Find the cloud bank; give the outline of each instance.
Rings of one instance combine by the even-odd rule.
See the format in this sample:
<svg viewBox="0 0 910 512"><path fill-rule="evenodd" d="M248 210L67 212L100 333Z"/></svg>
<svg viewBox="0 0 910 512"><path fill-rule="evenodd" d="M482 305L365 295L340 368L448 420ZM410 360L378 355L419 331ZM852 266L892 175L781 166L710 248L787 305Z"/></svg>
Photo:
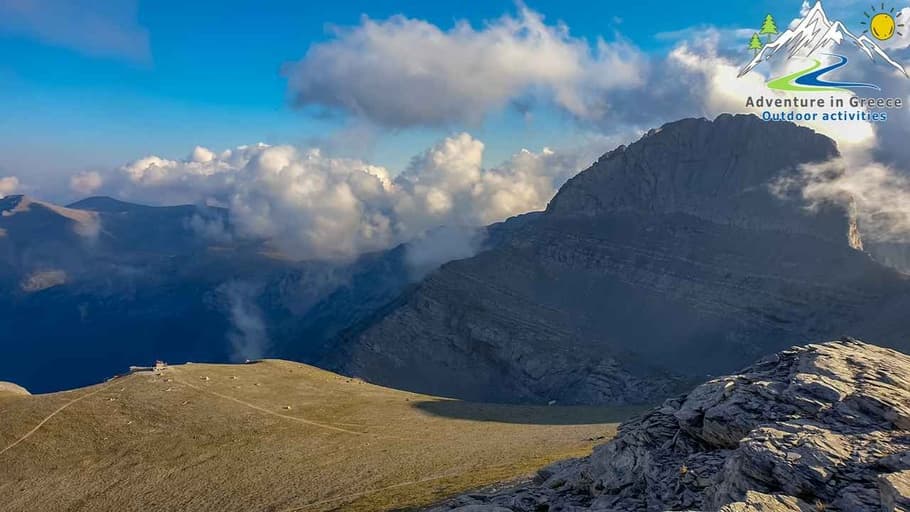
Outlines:
<svg viewBox="0 0 910 512"><path fill-rule="evenodd" d="M342 259L393 246L441 226L478 227L535 209L542 209L564 181L591 162L598 152L558 153L548 149L537 152L522 150L498 167L484 167L484 144L465 132L446 138L413 158L409 166L393 178L391 170L359 160L328 157L318 149L302 149L290 146L251 145L217 153L197 146L186 159L174 160L151 156L136 160L105 176L96 173L76 175L71 182L73 188L117 196L128 200L160 204L165 197L169 203L206 203L229 207L230 226L213 226L204 219L194 219L193 226L201 234L215 238L226 236L228 231L244 237L266 238L286 255L301 259Z"/></svg>

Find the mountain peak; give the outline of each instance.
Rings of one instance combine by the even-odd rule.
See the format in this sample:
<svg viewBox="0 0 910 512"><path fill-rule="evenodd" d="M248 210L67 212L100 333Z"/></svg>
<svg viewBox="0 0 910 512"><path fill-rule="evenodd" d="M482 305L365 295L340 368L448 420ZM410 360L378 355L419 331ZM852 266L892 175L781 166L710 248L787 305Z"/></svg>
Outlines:
<svg viewBox="0 0 910 512"><path fill-rule="evenodd" d="M25 207L34 201L32 198L23 194L15 194L13 195L8 195L0 198L0 212L5 212L14 210L17 208Z"/></svg>
<svg viewBox="0 0 910 512"><path fill-rule="evenodd" d="M148 206L127 202L108 196L92 196L67 205L68 208L83 210L88 210L97 212L118 213L129 211L138 208L148 208Z"/></svg>
<svg viewBox="0 0 910 512"><path fill-rule="evenodd" d="M849 234L854 227L846 209L831 205L814 214L806 211L801 201L781 198L773 192L773 185L781 179L796 176L804 164L825 162L839 155L834 141L807 128L788 123L767 123L752 115L734 115L724 114L712 121L705 119L686 119L666 124L658 130L653 130L633 144L609 152L591 167L567 182L549 204L546 214L561 217L595 217L618 212L635 212L647 214L688 214L716 223L756 229L801 233L849 243Z"/></svg>
<svg viewBox="0 0 910 512"><path fill-rule="evenodd" d="M42 212L46 214L55 215L83 225L96 225L96 214L93 212L74 209L35 199L29 196L20 194L8 196L0 199L0 214L3 217L11 217L27 213Z"/></svg>

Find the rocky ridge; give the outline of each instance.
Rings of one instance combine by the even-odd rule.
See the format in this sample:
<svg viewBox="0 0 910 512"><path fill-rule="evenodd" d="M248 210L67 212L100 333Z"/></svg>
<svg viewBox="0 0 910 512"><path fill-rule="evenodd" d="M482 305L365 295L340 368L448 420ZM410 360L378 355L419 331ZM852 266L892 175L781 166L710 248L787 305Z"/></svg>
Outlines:
<svg viewBox="0 0 910 512"><path fill-rule="evenodd" d="M714 120L688 119L668 124L627 147L616 148L565 184L544 212L513 219L493 229L496 244L474 257L446 264L388 306L347 332L322 365L383 385L475 401L598 404L654 403L710 376L728 373L762 356L788 347L792 340L824 340L847 334L908 351L910 279L862 252L861 231L848 205L830 203L810 210L797 192L782 193L774 184L800 176L802 165L826 161L838 154L833 141L806 128L786 123L766 123L755 117L723 115Z"/></svg>
<svg viewBox="0 0 910 512"><path fill-rule="evenodd" d="M796 347L769 356L736 374L714 379L622 425L616 438L596 449L590 457L558 463L541 471L533 482L502 490L466 495L432 509L436 512L506 512L557 511L644 512L671 510L699 510L787 512L910 510L910 356L847 338L839 341Z"/></svg>

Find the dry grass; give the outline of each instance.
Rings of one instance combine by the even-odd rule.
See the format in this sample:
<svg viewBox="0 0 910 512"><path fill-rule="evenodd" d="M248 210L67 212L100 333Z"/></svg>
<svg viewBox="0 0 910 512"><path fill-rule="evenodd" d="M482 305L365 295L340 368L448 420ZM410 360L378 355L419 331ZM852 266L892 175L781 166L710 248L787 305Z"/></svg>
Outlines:
<svg viewBox="0 0 910 512"><path fill-rule="evenodd" d="M615 423L635 411L628 409L499 406L462 403L378 387L298 364L278 360L248 365L186 365L169 368L160 374L138 373L86 389L40 396L4 396L0 401L0 502L4 511L64 510L103 511L159 510L266 511L366 511L404 509L434 502L448 495L529 474L553 460L587 454L594 444L615 433Z"/></svg>

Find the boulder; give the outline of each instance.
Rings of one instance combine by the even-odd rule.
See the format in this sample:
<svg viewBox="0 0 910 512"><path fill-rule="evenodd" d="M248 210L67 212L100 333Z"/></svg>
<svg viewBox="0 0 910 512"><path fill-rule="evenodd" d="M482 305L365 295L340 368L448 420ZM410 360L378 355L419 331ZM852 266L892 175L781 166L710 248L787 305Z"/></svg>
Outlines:
<svg viewBox="0 0 910 512"><path fill-rule="evenodd" d="M899 511L903 512L910 511L910 471L903 471L895 473L887 474L879 476L879 485L881 496L882 506L882 510L886 512Z"/></svg>

